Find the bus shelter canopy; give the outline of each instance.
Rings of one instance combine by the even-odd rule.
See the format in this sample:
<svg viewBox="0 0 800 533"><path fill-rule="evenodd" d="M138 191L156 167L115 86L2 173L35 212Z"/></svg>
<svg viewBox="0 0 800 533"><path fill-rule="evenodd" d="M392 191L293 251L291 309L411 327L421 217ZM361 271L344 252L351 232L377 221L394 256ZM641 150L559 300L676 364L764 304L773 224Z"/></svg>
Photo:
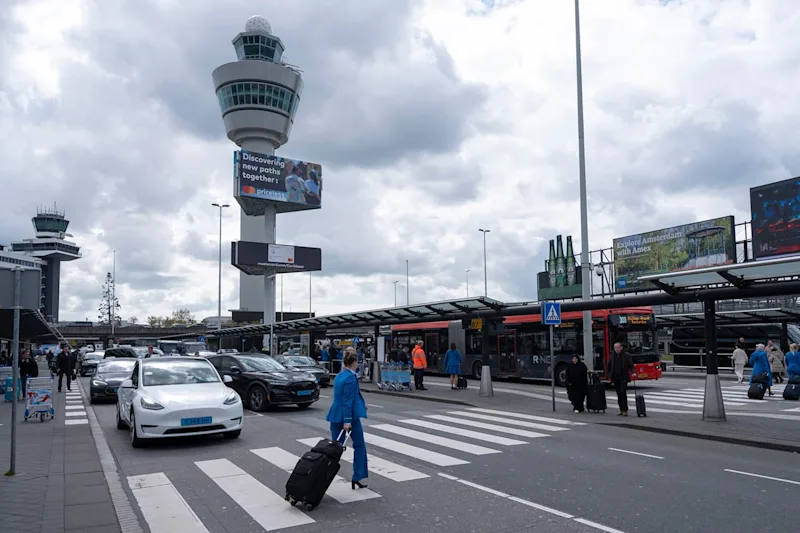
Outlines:
<svg viewBox="0 0 800 533"><path fill-rule="evenodd" d="M800 323L800 310L781 308L759 309L716 312L716 325L720 327L726 326L762 323L766 324L773 323ZM702 327L704 323L704 313L685 313L683 314L657 315L657 322L660 327Z"/></svg>

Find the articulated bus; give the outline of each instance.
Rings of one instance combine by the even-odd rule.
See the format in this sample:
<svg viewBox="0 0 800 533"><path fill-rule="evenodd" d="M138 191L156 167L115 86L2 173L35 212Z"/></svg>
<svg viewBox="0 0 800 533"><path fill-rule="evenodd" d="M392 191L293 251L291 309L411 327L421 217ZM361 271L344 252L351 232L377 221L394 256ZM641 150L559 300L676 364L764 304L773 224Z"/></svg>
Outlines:
<svg viewBox="0 0 800 533"><path fill-rule="evenodd" d="M659 379L662 374L657 346L655 316L650 306L592 311L594 356L594 368L608 381L610 372L610 356L615 342L621 342L632 358L635 365L638 380ZM549 326L541 324L541 315L505 316L503 330L498 334L490 334L488 347L492 377L512 377L550 380ZM416 341L423 340L429 372L444 373L444 356L451 343L455 343L463 355L462 374L479 379L482 368L482 335L479 329L464 328L462 321L442 321L436 322L392 326L392 346L397 348L407 345L411 348ZM566 368L573 355L583 353L582 312L564 312L562 316L562 324L554 328L554 346L556 382L559 386L566 386Z"/></svg>

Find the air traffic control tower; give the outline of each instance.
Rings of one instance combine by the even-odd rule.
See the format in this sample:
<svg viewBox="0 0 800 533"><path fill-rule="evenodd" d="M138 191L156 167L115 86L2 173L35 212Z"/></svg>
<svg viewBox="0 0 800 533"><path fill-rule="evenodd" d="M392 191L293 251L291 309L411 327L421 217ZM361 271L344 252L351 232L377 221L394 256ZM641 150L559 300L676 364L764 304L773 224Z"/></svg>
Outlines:
<svg viewBox="0 0 800 533"><path fill-rule="evenodd" d="M234 196L241 208L241 241L232 243L232 264L240 269L239 316L263 312L263 324L273 323L275 315L275 274L321 270L321 250L276 244L276 215L280 213L321 208L322 170L320 165L274 155L276 149L288 142L303 87L303 81L299 69L286 63L283 58L284 46L280 38L272 34L271 26L263 16L253 16L247 20L244 29L232 40L238 60L215 68L212 77L228 138L242 149L234 153Z"/></svg>

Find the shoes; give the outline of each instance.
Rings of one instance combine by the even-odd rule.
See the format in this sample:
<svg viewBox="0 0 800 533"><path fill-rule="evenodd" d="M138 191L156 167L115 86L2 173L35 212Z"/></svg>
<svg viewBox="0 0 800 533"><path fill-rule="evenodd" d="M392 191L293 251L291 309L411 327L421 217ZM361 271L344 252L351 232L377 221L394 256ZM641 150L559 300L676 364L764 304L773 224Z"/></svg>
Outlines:
<svg viewBox="0 0 800 533"><path fill-rule="evenodd" d="M578 414L579 412L579 410L575 409L574 408L574 413Z"/></svg>
<svg viewBox="0 0 800 533"><path fill-rule="evenodd" d="M352 481L351 484L351 489L355 491L357 486L360 489L364 489L368 487L368 486L369 485L363 484L359 481Z"/></svg>

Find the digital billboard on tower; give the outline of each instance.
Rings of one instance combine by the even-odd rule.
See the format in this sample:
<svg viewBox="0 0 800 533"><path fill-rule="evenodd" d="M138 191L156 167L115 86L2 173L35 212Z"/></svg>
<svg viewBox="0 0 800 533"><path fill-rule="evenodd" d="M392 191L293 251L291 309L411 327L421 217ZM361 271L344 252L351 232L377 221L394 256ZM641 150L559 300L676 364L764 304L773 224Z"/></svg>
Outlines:
<svg viewBox="0 0 800 533"><path fill-rule="evenodd" d="M234 152L234 180L235 184L234 197L252 200L262 200L293 205L279 211L321 208L322 180L322 172L321 165L299 160L241 150Z"/></svg>
<svg viewBox="0 0 800 533"><path fill-rule="evenodd" d="M750 192L752 217L753 254L756 259L773 258L800 253L800 177L790 179L753 188Z"/></svg>

